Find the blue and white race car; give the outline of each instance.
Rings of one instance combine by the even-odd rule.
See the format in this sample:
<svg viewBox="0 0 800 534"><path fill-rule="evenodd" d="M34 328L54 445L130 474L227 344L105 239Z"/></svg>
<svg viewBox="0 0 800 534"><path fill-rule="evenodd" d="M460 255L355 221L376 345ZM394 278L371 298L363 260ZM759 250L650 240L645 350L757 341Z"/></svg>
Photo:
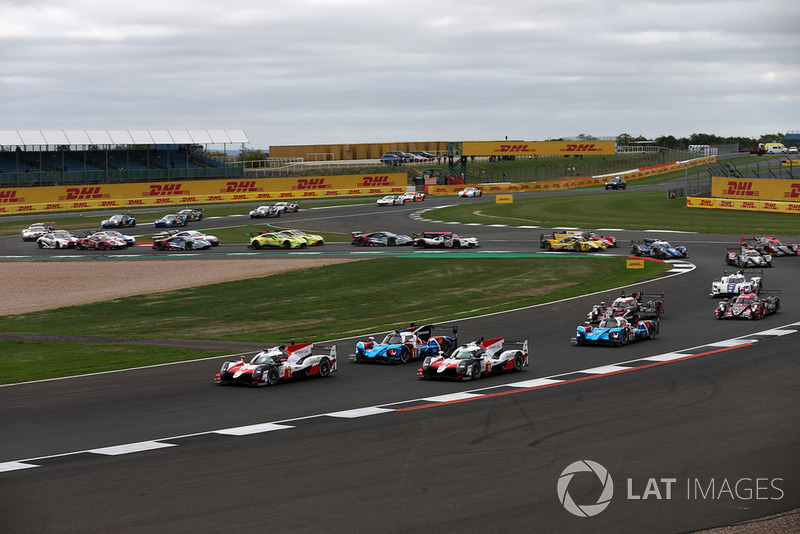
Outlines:
<svg viewBox="0 0 800 534"><path fill-rule="evenodd" d="M154 227L158 228L163 227L169 228L181 226L186 226L188 221L186 216L181 214L168 214L159 219L154 221Z"/></svg>
<svg viewBox="0 0 800 534"><path fill-rule="evenodd" d="M659 322L652 320L642 320L637 322L635 326L622 317L609 316L602 319L597 327L587 323L577 327L576 337L574 339L575 344L580 345L588 344L620 346L631 342L655 338L659 331Z"/></svg>
<svg viewBox="0 0 800 534"><path fill-rule="evenodd" d="M683 258L688 257L688 251L686 247L680 245L674 246L664 240L647 238L640 242L631 241L631 255L650 257L661 259L674 258Z"/></svg>
<svg viewBox="0 0 800 534"><path fill-rule="evenodd" d="M378 343L372 336L366 341L360 341L356 344L355 353L350 355L350 360L356 362L406 363L412 360L430 356L449 355L457 344L457 324L451 327L431 325L416 326L412 323L410 327L396 330L386 335L382 342ZM436 333L451 330L453 335L436 335Z"/></svg>

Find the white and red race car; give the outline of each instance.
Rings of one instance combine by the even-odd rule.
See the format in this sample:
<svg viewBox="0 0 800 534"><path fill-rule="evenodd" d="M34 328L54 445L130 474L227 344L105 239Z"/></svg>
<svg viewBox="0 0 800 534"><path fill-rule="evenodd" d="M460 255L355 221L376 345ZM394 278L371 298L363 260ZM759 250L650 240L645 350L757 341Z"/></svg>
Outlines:
<svg viewBox="0 0 800 534"><path fill-rule="evenodd" d="M715 311L715 315L717 319L724 319L728 318L739 319L760 319L770 314L776 313L780 308L780 290L760 290L761 295L754 293L743 293L739 295L733 300L725 299L719 303Z"/></svg>
<svg viewBox="0 0 800 534"><path fill-rule="evenodd" d="M263 350L254 356L248 363L243 355L239 361L226 361L214 378L216 384L240 384L252 386L276 385L279 381L301 376L312 376L327 377L332 372L337 371L337 364L336 345L315 348L313 343L299 343L301 344L281 345Z"/></svg>
<svg viewBox="0 0 800 534"><path fill-rule="evenodd" d="M520 371L529 364L528 353L528 340L514 343L508 342L513 348L504 350L504 338L496 338L495 339L475 341L457 348L448 356L439 355L426 357L416 376L421 379L434 378L445 378L459 380L477 380L482 376L503 371Z"/></svg>

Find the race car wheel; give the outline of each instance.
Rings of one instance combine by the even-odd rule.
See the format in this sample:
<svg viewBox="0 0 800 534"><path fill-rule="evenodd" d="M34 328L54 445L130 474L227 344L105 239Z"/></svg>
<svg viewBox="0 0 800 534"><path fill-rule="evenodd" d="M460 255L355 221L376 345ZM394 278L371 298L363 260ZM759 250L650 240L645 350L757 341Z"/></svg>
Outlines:
<svg viewBox="0 0 800 534"><path fill-rule="evenodd" d="M457 248L457 249L461 248L461 242L457 240L453 242L453 248Z"/></svg>
<svg viewBox="0 0 800 534"><path fill-rule="evenodd" d="M543 245L543 248L546 250L551 250L552 248L552 246L550 242L549 241L545 241Z"/></svg>
<svg viewBox="0 0 800 534"><path fill-rule="evenodd" d="M320 362L318 368L320 377L324 378L330 375L331 369L331 363L327 358L323 358Z"/></svg>
<svg viewBox="0 0 800 534"><path fill-rule="evenodd" d="M524 361L523 356L521 353L517 353L514 358L514 370L517 371L521 371L523 366Z"/></svg>
<svg viewBox="0 0 800 534"><path fill-rule="evenodd" d="M482 373L482 367L480 363L477 362L473 364L472 373L472 380L476 380L480 378Z"/></svg>
<svg viewBox="0 0 800 534"><path fill-rule="evenodd" d="M101 250L105 250L106 248L105 244L103 243L98 243L97 246L98 249Z"/></svg>
<svg viewBox="0 0 800 534"><path fill-rule="evenodd" d="M441 342L440 347L440 351L443 355L447 356L451 353L453 348L449 340L445 339Z"/></svg>
<svg viewBox="0 0 800 534"><path fill-rule="evenodd" d="M38 242L37 244L39 248L44 248L45 246L43 242Z"/></svg>
<svg viewBox="0 0 800 534"><path fill-rule="evenodd" d="M410 351L407 346L403 346L400 352L400 359L402 363L408 363L410 359Z"/></svg>
<svg viewBox="0 0 800 534"><path fill-rule="evenodd" d="M186 243L185 248L185 250L192 250L194 248L192 243Z"/></svg>
<svg viewBox="0 0 800 534"><path fill-rule="evenodd" d="M395 246L397 243L395 238L389 238L387 241L387 245L390 246Z"/></svg>
<svg viewBox="0 0 800 534"><path fill-rule="evenodd" d="M254 240L251 243L252 247L255 249L260 249L261 247L260 241Z"/></svg>
<svg viewBox="0 0 800 534"><path fill-rule="evenodd" d="M291 248L291 242L287 240L282 243L282 245L284 249L288 249Z"/></svg>
<svg viewBox="0 0 800 534"><path fill-rule="evenodd" d="M276 385L279 380L279 373L277 367L272 367L267 370L266 375L266 380L269 385Z"/></svg>

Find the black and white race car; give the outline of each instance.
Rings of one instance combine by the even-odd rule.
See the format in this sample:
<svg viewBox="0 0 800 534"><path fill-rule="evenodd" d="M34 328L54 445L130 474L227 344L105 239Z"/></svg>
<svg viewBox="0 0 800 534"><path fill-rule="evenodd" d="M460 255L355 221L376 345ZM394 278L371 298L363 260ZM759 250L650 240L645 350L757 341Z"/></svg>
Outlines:
<svg viewBox="0 0 800 534"><path fill-rule="evenodd" d="M715 297L726 297L735 296L744 293L750 293L757 292L762 288L763 270L725 270L723 276L713 281L710 296Z"/></svg>
<svg viewBox="0 0 800 534"><path fill-rule="evenodd" d="M479 243L477 237L466 237L458 235L453 232L441 231L436 231L432 232L425 232L413 234L414 246L425 248L431 247L438 248L469 248L478 247Z"/></svg>
<svg viewBox="0 0 800 534"><path fill-rule="evenodd" d="M504 350L504 338L499 338L487 340L482 339L459 347L448 356L443 355L426 357L417 373L418 378L422 379L435 378L444 378L458 380L476 380L485 375L503 371L520 371L529 364L528 355L528 341L506 343L513 348Z"/></svg>
<svg viewBox="0 0 800 534"><path fill-rule="evenodd" d="M248 363L243 355L239 361L226 361L214 378L216 384L239 384L253 386L276 385L279 381L302 376L313 376L326 377L337 370L337 364L336 345L315 347L313 343L304 343L278 346L265 349L256 354Z"/></svg>
<svg viewBox="0 0 800 534"><path fill-rule="evenodd" d="M773 259L771 254L764 254L747 244L743 244L737 248L726 247L725 252L725 260L728 265L734 265L741 268L753 267L758 268L769 267L773 267Z"/></svg>

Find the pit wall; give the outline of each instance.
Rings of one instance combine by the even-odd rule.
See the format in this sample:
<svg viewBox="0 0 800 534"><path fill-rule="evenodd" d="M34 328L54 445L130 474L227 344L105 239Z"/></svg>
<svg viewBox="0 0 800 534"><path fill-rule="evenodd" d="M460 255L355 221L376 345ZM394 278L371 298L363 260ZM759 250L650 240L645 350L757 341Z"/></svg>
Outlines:
<svg viewBox="0 0 800 534"><path fill-rule="evenodd" d="M604 175L580 177L559 180L532 182L511 183L461 184L440 185L432 184L425 186L426 194L435 195L452 195L467 187L478 187L485 194L499 194L516 192L561 190L591 186L602 185L614 176L620 176L627 181L683 170L689 167L711 163L717 160L716 156L711 156L680 162L676 162L609 174Z"/></svg>
<svg viewBox="0 0 800 534"><path fill-rule="evenodd" d="M285 199L322 198L345 196L397 194L407 191L407 173L392 173L377 175L355 175L289 178L238 179L125 184L109 184L78 186L56 186L0 189L0 214L31 213L106 208L127 208L143 206L201 204L223 202L272 201Z"/></svg>

